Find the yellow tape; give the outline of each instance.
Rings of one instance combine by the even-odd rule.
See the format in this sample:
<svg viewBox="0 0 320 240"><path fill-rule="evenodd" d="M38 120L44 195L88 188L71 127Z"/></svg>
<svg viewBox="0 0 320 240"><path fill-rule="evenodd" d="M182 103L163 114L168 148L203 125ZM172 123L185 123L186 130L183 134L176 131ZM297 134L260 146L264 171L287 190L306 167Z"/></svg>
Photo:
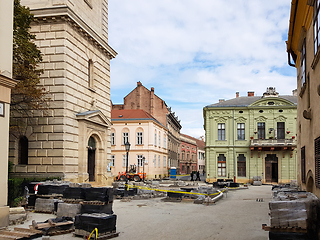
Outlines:
<svg viewBox="0 0 320 240"><path fill-rule="evenodd" d="M146 187L133 185L129 185L125 184L127 186L127 190L129 190L130 186L132 188L136 188L146 190L156 191L163 192L179 193L186 194L195 195L199 195L212 196L220 194L220 192L223 192L227 190L225 189L223 190L218 193L207 194L203 193L186 192L182 191L178 191L163 189L159 189Z"/></svg>

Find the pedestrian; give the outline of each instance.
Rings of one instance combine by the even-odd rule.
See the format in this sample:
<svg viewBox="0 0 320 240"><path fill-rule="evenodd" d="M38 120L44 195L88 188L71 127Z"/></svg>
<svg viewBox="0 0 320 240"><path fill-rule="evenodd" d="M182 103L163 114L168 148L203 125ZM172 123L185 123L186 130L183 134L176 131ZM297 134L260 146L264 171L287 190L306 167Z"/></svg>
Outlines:
<svg viewBox="0 0 320 240"><path fill-rule="evenodd" d="M201 181L200 177L200 173L201 172L197 171L196 176L196 181Z"/></svg>
<svg viewBox="0 0 320 240"><path fill-rule="evenodd" d="M203 177L205 174L205 169L203 169Z"/></svg>
<svg viewBox="0 0 320 240"><path fill-rule="evenodd" d="M190 175L191 177L191 181L193 181L193 175L194 177L193 170Z"/></svg>

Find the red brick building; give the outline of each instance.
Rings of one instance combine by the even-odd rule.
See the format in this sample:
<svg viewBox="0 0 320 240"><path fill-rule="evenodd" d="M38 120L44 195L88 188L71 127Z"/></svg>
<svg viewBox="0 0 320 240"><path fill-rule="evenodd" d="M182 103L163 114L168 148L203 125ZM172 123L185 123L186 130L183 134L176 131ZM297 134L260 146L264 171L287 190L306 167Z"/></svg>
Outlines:
<svg viewBox="0 0 320 240"><path fill-rule="evenodd" d="M192 172L193 171L197 171L197 143L195 139L187 135L181 133L180 138L181 142L180 149L180 162L179 160L180 168L180 174L188 174Z"/></svg>

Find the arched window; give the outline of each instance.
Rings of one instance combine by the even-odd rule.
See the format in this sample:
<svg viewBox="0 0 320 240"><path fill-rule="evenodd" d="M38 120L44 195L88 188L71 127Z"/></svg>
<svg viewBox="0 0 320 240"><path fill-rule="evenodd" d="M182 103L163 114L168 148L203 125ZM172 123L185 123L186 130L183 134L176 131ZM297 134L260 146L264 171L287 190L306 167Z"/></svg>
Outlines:
<svg viewBox="0 0 320 240"><path fill-rule="evenodd" d="M96 150L96 143L95 139L91 136L89 139L88 144L89 148L94 150L95 148Z"/></svg>
<svg viewBox="0 0 320 240"><path fill-rule="evenodd" d="M24 136L19 139L19 145L18 152L19 150L18 160L18 164L23 164L27 165L28 163L28 138L25 136Z"/></svg>

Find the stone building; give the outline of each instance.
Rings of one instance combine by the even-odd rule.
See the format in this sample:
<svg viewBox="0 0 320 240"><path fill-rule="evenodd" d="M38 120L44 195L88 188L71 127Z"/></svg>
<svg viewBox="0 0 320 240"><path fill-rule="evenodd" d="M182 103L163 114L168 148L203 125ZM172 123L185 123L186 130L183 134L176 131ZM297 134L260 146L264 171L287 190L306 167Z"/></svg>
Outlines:
<svg viewBox="0 0 320 240"><path fill-rule="evenodd" d="M48 111L35 113L35 124L27 127L25 134L15 138L11 134L10 143L10 160L15 164L12 175L22 177L60 177L65 180L69 180L77 182L107 182L112 179L107 172L107 166L110 161L111 146L110 142L111 112L110 89L110 60L118 54L108 45L108 0L21 0L21 4L29 7L35 18L30 31L37 36L35 42L43 54L43 62L39 67L44 70L39 84L49 91L51 100Z"/></svg>
<svg viewBox="0 0 320 240"><path fill-rule="evenodd" d="M164 100L155 95L153 86L150 91L140 83L142 82L137 82L137 87L130 92L124 99L124 104L113 104L113 110L130 109L141 109L152 115L156 119L164 126L168 129L168 161L169 167L176 167L178 173L180 169L178 155L179 157L180 137L180 130L182 127L178 118L172 110L166 104Z"/></svg>
<svg viewBox="0 0 320 240"><path fill-rule="evenodd" d="M6 1L0 1L0 22L3 24L0 24L0 72L0 140L0 161L1 165L0 176L0 187L1 191L0 202L0 228L7 227L9 224L9 207L7 206L8 188L8 161L9 127L10 111L11 89L15 87L16 83L12 78L13 32L13 0Z"/></svg>
<svg viewBox="0 0 320 240"><path fill-rule="evenodd" d="M130 169L130 165L135 165L138 172L142 172L146 173L146 179L160 179L168 175L168 154L167 147L168 129L151 115L142 109L127 109L125 110L112 110L111 115L111 120L112 124L111 131L111 171L113 176L117 176L121 172L126 172L126 156L125 143L128 142L131 144L128 158L128 169Z"/></svg>
<svg viewBox="0 0 320 240"><path fill-rule="evenodd" d="M240 97L238 92L236 98L228 100L221 100L217 103L204 107L203 111L204 117L204 126L206 133L206 179L210 182L220 179L233 179L239 182L247 182L252 181L253 176L261 176L264 183L289 183L297 178L296 145L296 124L297 96L279 96L275 89L271 87L261 96L254 96L254 92L248 92L248 96Z"/></svg>
<svg viewBox="0 0 320 240"><path fill-rule="evenodd" d="M312 192L320 198L320 123L319 119L320 113L320 84L319 80L320 76L320 65L319 61L320 55L320 0L311 1L303 0L291 0L291 6L290 21L287 44L287 48L289 65L297 68L297 91L298 97L297 120L297 132L298 178L298 185L304 190Z"/></svg>
<svg viewBox="0 0 320 240"><path fill-rule="evenodd" d="M180 134L180 139L181 143L180 148L180 162L179 160L180 168L180 174L189 174L194 171L197 171L197 143L195 139L189 136L184 134Z"/></svg>

